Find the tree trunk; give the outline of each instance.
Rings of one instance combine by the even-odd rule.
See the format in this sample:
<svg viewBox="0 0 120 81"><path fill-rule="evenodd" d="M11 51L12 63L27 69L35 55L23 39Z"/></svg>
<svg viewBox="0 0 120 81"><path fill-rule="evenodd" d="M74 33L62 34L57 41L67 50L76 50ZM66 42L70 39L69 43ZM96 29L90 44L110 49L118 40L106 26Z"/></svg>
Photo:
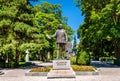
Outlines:
<svg viewBox="0 0 120 81"><path fill-rule="evenodd" d="M16 48L16 54L15 65L18 66L19 64L19 51L17 47Z"/></svg>

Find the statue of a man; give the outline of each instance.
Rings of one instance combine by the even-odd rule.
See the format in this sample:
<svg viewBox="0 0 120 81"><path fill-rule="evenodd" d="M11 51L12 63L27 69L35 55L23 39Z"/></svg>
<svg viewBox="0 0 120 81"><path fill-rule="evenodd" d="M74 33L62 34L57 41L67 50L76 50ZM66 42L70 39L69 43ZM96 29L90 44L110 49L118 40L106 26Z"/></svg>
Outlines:
<svg viewBox="0 0 120 81"><path fill-rule="evenodd" d="M51 39L52 38L56 37L57 41L56 40L57 44L57 54L56 59L58 59L60 51L61 53L62 51L62 59L64 59L64 55L66 50L66 44L68 40L66 32L62 27L62 24L59 24L58 29L59 30L56 30L55 34L51 36L46 36Z"/></svg>

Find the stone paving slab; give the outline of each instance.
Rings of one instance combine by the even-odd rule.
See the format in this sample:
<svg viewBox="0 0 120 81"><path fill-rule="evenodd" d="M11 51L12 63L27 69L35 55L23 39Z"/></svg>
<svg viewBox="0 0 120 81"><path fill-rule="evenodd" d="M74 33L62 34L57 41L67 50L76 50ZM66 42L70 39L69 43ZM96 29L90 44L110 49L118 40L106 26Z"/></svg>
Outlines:
<svg viewBox="0 0 120 81"><path fill-rule="evenodd" d="M100 76L78 76L76 77L76 81L120 81L120 77L118 76L104 76L98 75Z"/></svg>
<svg viewBox="0 0 120 81"><path fill-rule="evenodd" d="M7 77L16 77L25 76L25 72L29 69L4 69L3 71L4 73L5 74L0 76Z"/></svg>
<svg viewBox="0 0 120 81"><path fill-rule="evenodd" d="M20 73L17 71L19 73L16 74L15 72L11 71L9 72L5 75L0 76L0 81L120 81L120 75L115 74L115 73L114 71L114 75L110 75L106 74L107 75L103 74L105 75L92 75L90 76L86 75L82 76L84 75L78 76L77 75L75 79L66 78L62 79L58 78L54 79L47 79L47 76L25 76ZM22 70L21 72L23 72Z"/></svg>
<svg viewBox="0 0 120 81"><path fill-rule="evenodd" d="M104 76L105 75L114 76L116 76L120 75L120 68L100 68L99 70L100 74Z"/></svg>
<svg viewBox="0 0 120 81"><path fill-rule="evenodd" d="M60 79L56 78L58 79L47 79L47 77L43 77L39 76L40 77L36 76L28 77L29 76L15 77L0 77L0 81L120 81L120 77L118 76L100 76L96 75L98 76L76 76L76 79L67 79L69 78Z"/></svg>
<svg viewBox="0 0 120 81"><path fill-rule="evenodd" d="M3 77L0 77L0 81L77 81L74 79L66 79L68 78L64 79L66 78L62 79L47 79L47 77L5 77L7 78Z"/></svg>
<svg viewBox="0 0 120 81"><path fill-rule="evenodd" d="M60 79L61 78L53 79L47 79L47 76L25 76L25 72L29 70L30 69L5 69L1 70L5 73L4 75L0 75L0 81L120 81L120 67L106 67L100 66L102 67L98 68L100 73L99 75L79 75L79 76L77 75L75 79L66 78Z"/></svg>

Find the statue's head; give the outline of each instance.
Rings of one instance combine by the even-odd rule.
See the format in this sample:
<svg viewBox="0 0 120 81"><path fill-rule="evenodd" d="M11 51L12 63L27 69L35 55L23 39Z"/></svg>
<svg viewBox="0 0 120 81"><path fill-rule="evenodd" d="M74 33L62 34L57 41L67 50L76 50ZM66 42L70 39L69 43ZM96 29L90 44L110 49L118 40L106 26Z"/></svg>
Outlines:
<svg viewBox="0 0 120 81"><path fill-rule="evenodd" d="M58 29L62 29L62 24L59 24Z"/></svg>

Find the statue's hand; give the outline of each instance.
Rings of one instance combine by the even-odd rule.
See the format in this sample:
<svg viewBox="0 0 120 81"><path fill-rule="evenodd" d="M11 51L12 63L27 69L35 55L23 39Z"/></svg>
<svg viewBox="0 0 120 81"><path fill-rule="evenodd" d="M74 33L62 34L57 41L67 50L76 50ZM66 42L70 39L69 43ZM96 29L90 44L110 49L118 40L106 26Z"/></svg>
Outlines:
<svg viewBox="0 0 120 81"><path fill-rule="evenodd" d="M52 38L48 35L45 36L49 39L50 39Z"/></svg>

